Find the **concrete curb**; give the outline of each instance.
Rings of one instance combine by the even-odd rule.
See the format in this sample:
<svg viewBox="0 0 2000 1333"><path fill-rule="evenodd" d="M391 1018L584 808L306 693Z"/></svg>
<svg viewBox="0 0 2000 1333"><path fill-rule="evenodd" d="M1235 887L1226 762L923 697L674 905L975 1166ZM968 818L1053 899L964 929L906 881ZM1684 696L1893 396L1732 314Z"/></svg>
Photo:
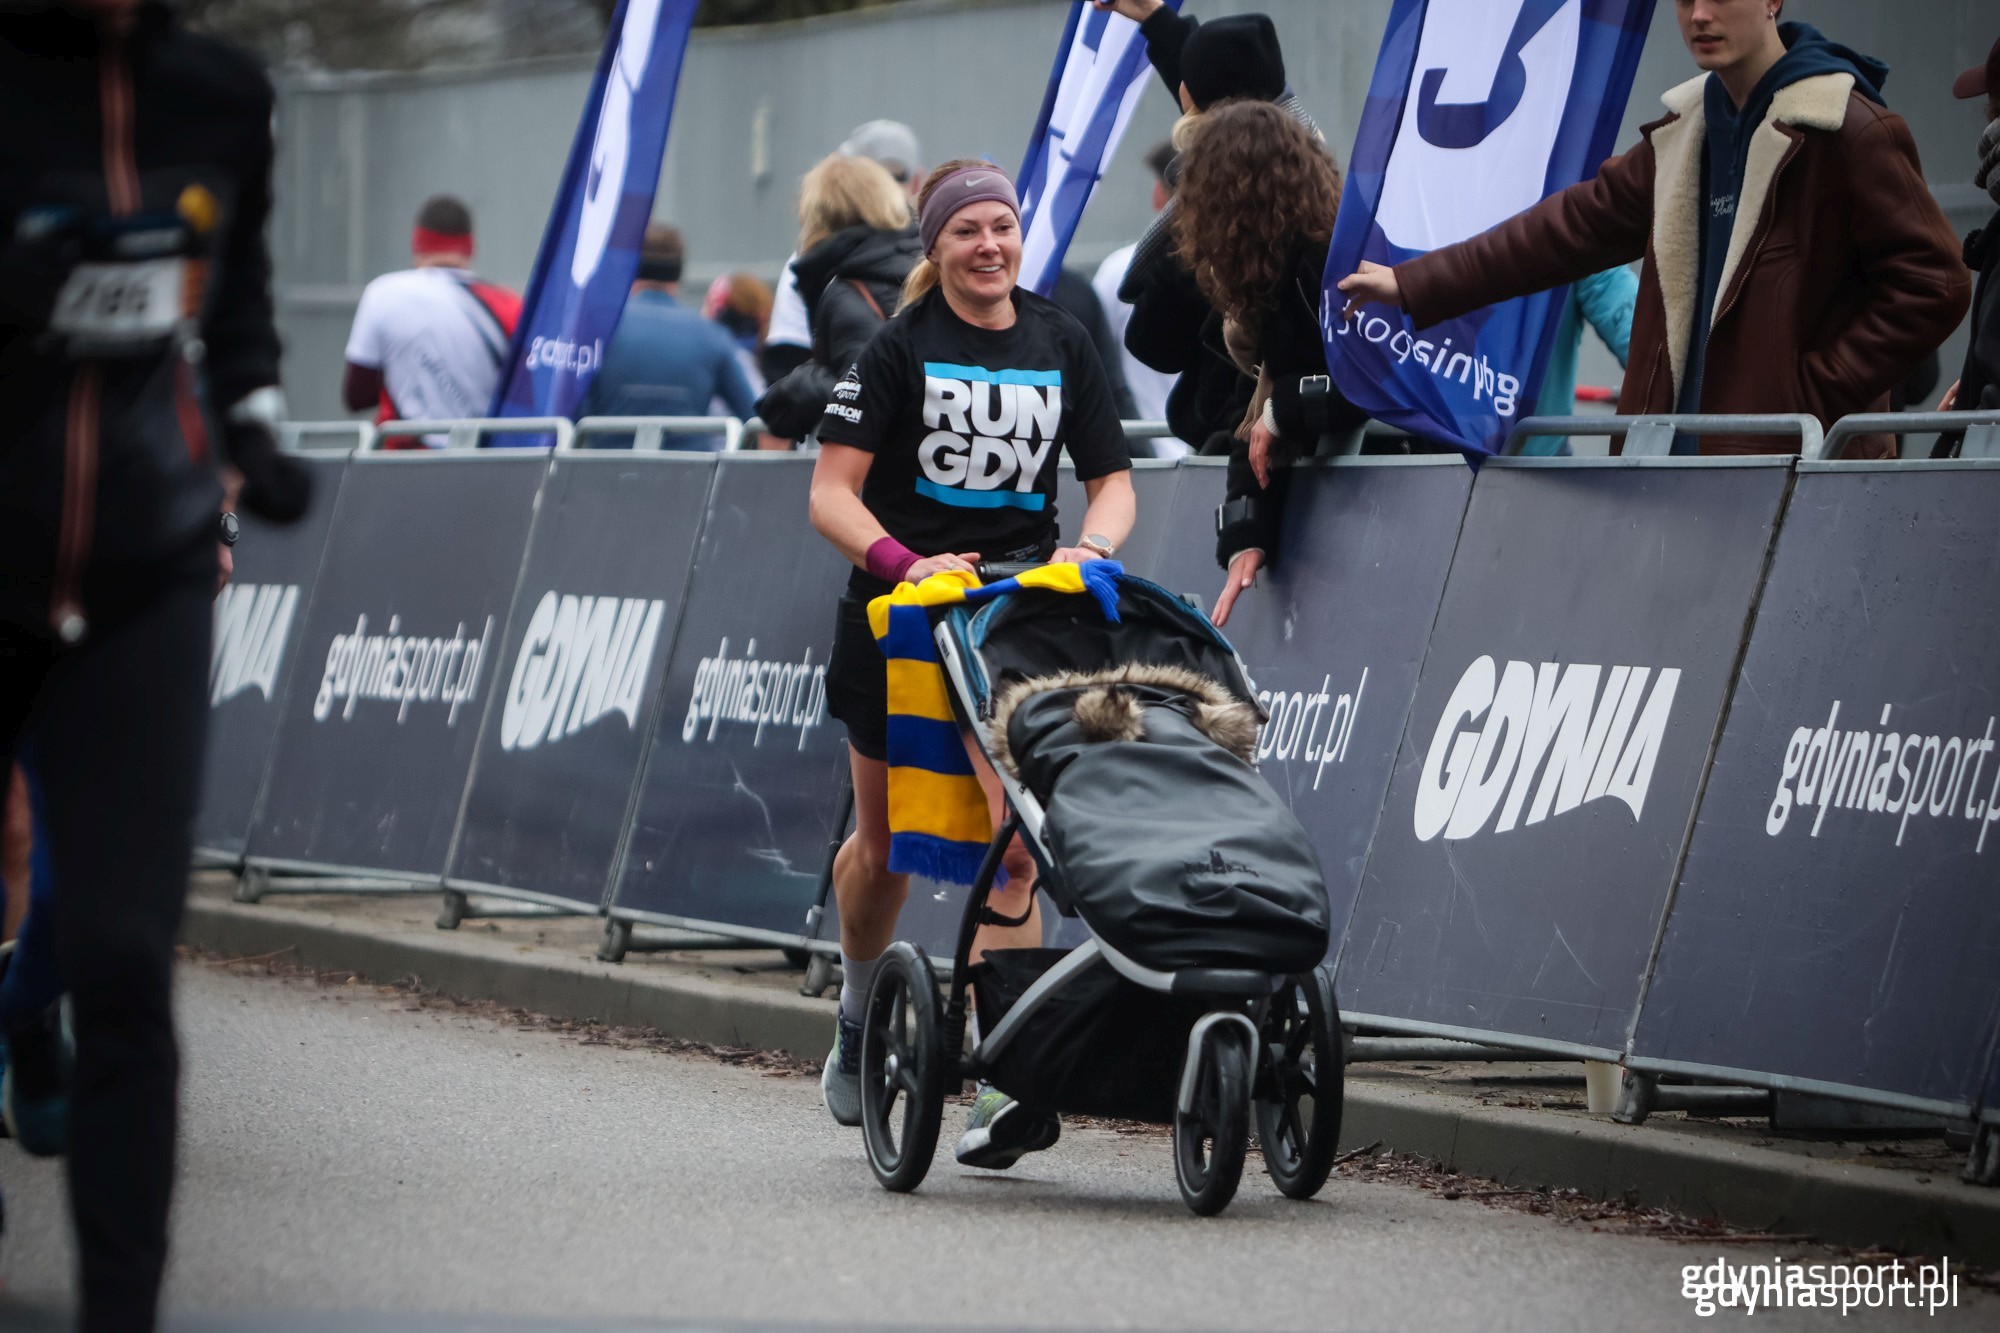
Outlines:
<svg viewBox="0 0 2000 1333"><path fill-rule="evenodd" d="M1453 1095L1386 1086L1352 1076L1346 1084L1343 1148L1375 1142L1434 1158L1457 1170L1514 1184L1574 1188L1599 1198L1624 1196L1698 1217L1717 1217L1745 1230L1811 1234L1829 1242L1947 1256L1981 1268L2000 1267L2000 1192L1937 1176L1919 1179L1879 1168L1813 1160L1790 1152L1717 1141L1661 1125L1627 1126L1583 1114L1487 1106ZM230 956L251 957L290 948L304 967L350 971L380 983L414 977L450 996L490 1001L556 1017L652 1028L675 1037L821 1057L830 1040L829 1005L794 993L706 978L616 967L529 945L500 953L490 937L444 932L428 935L361 931L327 914L194 898L188 904L182 939L192 946Z"/></svg>

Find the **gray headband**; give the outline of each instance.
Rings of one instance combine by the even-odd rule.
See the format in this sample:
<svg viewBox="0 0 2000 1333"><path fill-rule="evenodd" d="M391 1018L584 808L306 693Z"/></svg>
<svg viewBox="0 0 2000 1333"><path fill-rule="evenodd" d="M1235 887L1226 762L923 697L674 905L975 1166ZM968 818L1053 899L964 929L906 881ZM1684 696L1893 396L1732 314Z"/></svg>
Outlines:
<svg viewBox="0 0 2000 1333"><path fill-rule="evenodd" d="M951 216L971 204L990 201L1004 203L1019 220L1020 208L1013 184L999 167L982 165L961 169L944 178L931 192L920 213L919 232L923 252L928 255Z"/></svg>

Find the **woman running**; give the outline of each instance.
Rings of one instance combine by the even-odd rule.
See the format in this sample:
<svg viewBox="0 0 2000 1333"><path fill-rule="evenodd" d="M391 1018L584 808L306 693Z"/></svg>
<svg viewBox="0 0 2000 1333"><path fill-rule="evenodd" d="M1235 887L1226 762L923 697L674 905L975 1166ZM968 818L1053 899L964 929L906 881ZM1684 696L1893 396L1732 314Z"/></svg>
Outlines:
<svg viewBox="0 0 2000 1333"><path fill-rule="evenodd" d="M991 163L958 159L934 170L918 196L921 258L905 283L901 306L836 385L817 433L822 447L811 486L812 524L856 567L841 601L827 683L829 710L848 728L856 827L837 855L832 879L840 914L843 978L835 1044L821 1083L826 1104L837 1123L860 1124L859 1047L865 997L907 894L907 876L889 873L886 665L869 627L867 604L903 581L988 562L1086 561L1110 556L1129 534L1136 516L1127 448L1102 366L1085 330L1053 303L1014 286L1023 254L1019 207L1011 180ZM956 1155L963 1164L1001 1169L1057 1141L1056 1115L1019 1106L997 1090L981 1089ZM982 927L973 952L1042 944L1032 862L1017 839L1005 855L1008 883L991 895L993 912L1022 924ZM1059 549L1055 503L1058 455L1067 450L1089 497L1079 546ZM1001 788L976 742L963 738L998 825L1003 816Z"/></svg>

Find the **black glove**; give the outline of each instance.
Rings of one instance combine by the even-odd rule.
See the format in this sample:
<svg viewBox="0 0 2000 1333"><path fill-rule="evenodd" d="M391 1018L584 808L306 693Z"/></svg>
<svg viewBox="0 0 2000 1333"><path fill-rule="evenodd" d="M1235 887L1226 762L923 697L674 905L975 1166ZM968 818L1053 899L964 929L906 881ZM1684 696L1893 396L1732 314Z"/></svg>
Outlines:
<svg viewBox="0 0 2000 1333"><path fill-rule="evenodd" d="M241 509L274 524L286 525L301 519L310 505L313 476L300 460L281 451L269 427L261 422L231 419L222 428L228 460L244 478L238 503Z"/></svg>
<svg viewBox="0 0 2000 1333"><path fill-rule="evenodd" d="M1226 570L1238 552L1255 547L1265 551L1265 569L1275 568L1291 477L1288 462L1274 459L1269 488L1260 487L1248 461L1247 444L1237 440L1228 465L1226 498L1216 511L1217 546L1216 551L1217 564Z"/></svg>

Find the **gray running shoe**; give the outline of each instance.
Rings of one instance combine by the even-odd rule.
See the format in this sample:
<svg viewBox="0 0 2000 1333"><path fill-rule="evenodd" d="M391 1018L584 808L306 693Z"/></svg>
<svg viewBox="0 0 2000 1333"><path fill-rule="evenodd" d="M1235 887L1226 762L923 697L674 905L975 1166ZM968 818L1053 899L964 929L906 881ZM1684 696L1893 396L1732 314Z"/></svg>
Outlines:
<svg viewBox="0 0 2000 1333"><path fill-rule="evenodd" d="M823 1101L836 1123L850 1127L859 1126L862 1118L859 1066L862 1028L839 1013L837 1017L836 1041L826 1060L822 1078Z"/></svg>
<svg viewBox="0 0 2000 1333"><path fill-rule="evenodd" d="M954 1151L956 1159L961 1165L998 1170L1010 1169L1023 1155L1052 1147L1060 1137L1060 1119L1052 1112L1031 1110L997 1089L981 1088L969 1113L967 1128Z"/></svg>

